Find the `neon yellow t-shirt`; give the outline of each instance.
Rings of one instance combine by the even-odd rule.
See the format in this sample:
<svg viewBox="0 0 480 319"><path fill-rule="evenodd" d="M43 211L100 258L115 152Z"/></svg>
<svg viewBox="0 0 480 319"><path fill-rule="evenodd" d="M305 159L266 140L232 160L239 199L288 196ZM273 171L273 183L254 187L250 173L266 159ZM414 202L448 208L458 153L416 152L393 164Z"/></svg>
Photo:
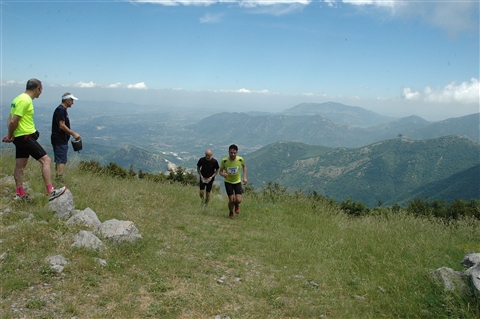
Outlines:
<svg viewBox="0 0 480 319"><path fill-rule="evenodd" d="M14 137L26 135L36 132L35 126L33 118L34 112L33 102L30 96L25 93L22 93L13 100L11 104L11 116L16 115L21 117L19 121L18 125L14 132Z"/></svg>
<svg viewBox="0 0 480 319"><path fill-rule="evenodd" d="M229 157L225 157L221 162L221 168L228 173L228 175L226 179L225 177L225 182L233 184L237 184L241 182L241 178L240 169L244 164L244 159L237 155L235 161L231 161Z"/></svg>

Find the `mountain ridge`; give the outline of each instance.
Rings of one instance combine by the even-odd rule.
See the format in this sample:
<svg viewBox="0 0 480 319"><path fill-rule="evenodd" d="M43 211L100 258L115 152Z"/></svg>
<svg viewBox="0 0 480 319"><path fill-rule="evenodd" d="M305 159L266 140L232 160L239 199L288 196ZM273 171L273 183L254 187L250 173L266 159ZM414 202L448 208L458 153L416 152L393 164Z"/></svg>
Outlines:
<svg viewBox="0 0 480 319"><path fill-rule="evenodd" d="M302 103L284 111L281 114L297 116L322 115L335 122L352 126L367 127L389 122L398 119L394 117L384 116L357 106L349 106L341 103L331 102L319 103Z"/></svg>
<svg viewBox="0 0 480 319"><path fill-rule="evenodd" d="M290 166L278 164L278 167L289 167L280 171L275 171L266 176L262 174L263 169L256 169L262 164L256 164L255 160L261 163L263 160L262 156L256 156L256 151L244 157L249 168L249 179L255 187L265 185L270 181L275 181L291 190L300 189L305 192L313 191L340 200L350 198L361 201L370 206L376 206L380 200L386 204L393 204L411 199L410 192L427 184L436 182L477 165L479 160L480 144L460 136L449 136L425 141L416 141L400 138L375 143L359 148L337 148L325 151L321 155L295 160ZM461 189L456 192L461 195Z"/></svg>

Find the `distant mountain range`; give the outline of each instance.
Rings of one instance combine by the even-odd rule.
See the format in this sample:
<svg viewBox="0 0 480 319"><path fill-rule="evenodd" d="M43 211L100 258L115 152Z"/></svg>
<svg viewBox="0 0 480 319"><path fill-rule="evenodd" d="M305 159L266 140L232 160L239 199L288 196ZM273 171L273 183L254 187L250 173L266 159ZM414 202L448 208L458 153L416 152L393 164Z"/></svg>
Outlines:
<svg viewBox="0 0 480 319"><path fill-rule="evenodd" d="M276 182L290 190L299 189L306 192L313 191L338 200L352 198L373 207L380 202L387 204L404 204L415 197L419 197L451 201L456 198L468 200L472 198L480 199L480 175L479 164L480 144L460 136L448 136L431 140L416 141L400 138L380 142L354 149L340 148L330 149L323 147L314 148L297 143L277 142L244 156L247 164L249 179L253 186L265 186L269 181Z"/></svg>
<svg viewBox="0 0 480 319"><path fill-rule="evenodd" d="M334 122L351 126L369 127L384 123L390 122L395 120L398 118L383 116L371 111L358 107L345 105L340 103L330 102L324 103L303 103L281 112L282 115L301 116L323 115Z"/></svg>
<svg viewBox="0 0 480 319"><path fill-rule="evenodd" d="M359 147L381 141L401 137L416 140L429 139L458 134L480 143L479 129L480 113L433 123L416 116L411 116L399 119L383 116L361 108L332 102L318 104L310 103L303 103L279 113L256 112L252 113L212 113L212 110L203 110L184 108L171 109L167 107L134 105L125 103L78 101L69 112L73 129L82 135L84 142L118 148L124 145L133 145L152 152L184 152L186 158L195 158L203 153L206 148L224 151L229 144L236 143L243 153L251 152L269 144L280 141L289 141L331 147ZM37 129L41 132L41 142L48 145L51 126L51 118L54 107L38 106L35 113Z"/></svg>
<svg viewBox="0 0 480 319"><path fill-rule="evenodd" d="M244 113L219 113L203 119L193 124L187 125L185 129L193 131L198 142L204 144L212 140L213 135L216 145L226 145L233 142L248 148L264 146L277 141L289 141L333 147L358 147L384 140L400 137L405 137L411 139L428 139L457 134L478 142L480 141L479 130L480 117L479 113L453 119L432 123L416 116L412 116L373 126L368 128L343 124L333 121L324 115L283 115L279 114L255 116L250 116Z"/></svg>
<svg viewBox="0 0 480 319"><path fill-rule="evenodd" d="M70 111L72 128L82 136L84 150L79 154L72 154L72 160L95 159L104 165L113 162L124 167L149 172L165 172L170 163L193 169L199 157L203 156L205 149L211 148L217 158L226 157L228 145L235 143L247 161L249 180L255 186L264 186L268 181L277 182L289 189L313 190L337 199L351 198L363 201L371 207L379 203L402 203L417 196L450 200L457 198L479 198L479 141L480 113L432 123L414 115L403 118L385 117L364 109L332 102L319 104L303 103L279 113L254 112L250 113L216 113L204 110L132 105L124 103L84 101ZM50 137L51 118L54 107L36 107L36 124L41 133L40 141L51 154ZM1 147L12 147L3 143Z"/></svg>

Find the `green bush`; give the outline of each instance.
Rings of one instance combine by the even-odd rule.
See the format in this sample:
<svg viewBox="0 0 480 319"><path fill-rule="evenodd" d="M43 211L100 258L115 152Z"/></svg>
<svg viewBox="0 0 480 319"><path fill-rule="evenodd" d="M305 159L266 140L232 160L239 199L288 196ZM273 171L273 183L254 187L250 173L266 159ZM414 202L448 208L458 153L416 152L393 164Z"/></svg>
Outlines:
<svg viewBox="0 0 480 319"><path fill-rule="evenodd" d="M191 172L184 168L180 166L178 166L175 171L170 171L170 173L166 179L170 181L179 183L183 185L188 185L197 186L199 182L199 179Z"/></svg>
<svg viewBox="0 0 480 319"><path fill-rule="evenodd" d="M262 188L260 191L261 193L262 198L268 201L275 203L275 202L281 200L279 199L284 199L289 195L286 188L281 186L278 182L268 182L267 186Z"/></svg>
<svg viewBox="0 0 480 319"><path fill-rule="evenodd" d="M357 201L354 200L349 198L345 202L345 200L340 203L340 209L344 211L347 214L355 216L364 216L368 214L369 214L370 210L364 203Z"/></svg>

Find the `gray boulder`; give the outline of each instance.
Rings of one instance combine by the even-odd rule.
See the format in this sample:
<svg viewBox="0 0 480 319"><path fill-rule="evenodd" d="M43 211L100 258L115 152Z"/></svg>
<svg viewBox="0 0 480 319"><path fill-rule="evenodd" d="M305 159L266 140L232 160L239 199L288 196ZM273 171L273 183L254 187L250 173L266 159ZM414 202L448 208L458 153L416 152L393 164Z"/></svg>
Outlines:
<svg viewBox="0 0 480 319"><path fill-rule="evenodd" d="M440 268L430 273L431 277L437 282L443 285L445 291L458 291L463 294L471 296L472 294L480 298L480 253L473 253L465 256L461 264L466 267L470 267L466 271L462 272L453 270L449 268L445 267Z"/></svg>
<svg viewBox="0 0 480 319"><path fill-rule="evenodd" d="M104 243L96 236L91 232L82 230L75 237L75 242L70 247L85 248L97 250L103 250L105 247Z"/></svg>
<svg viewBox="0 0 480 319"><path fill-rule="evenodd" d="M126 241L130 242L134 242L142 237L138 230L132 221L121 221L114 219L103 222L99 229L99 233L102 238L110 240L116 243Z"/></svg>
<svg viewBox="0 0 480 319"><path fill-rule="evenodd" d="M96 214L93 210L87 207L86 209L82 211L78 210L73 210L72 215L68 221L67 220L66 225L72 225L85 226L93 228L100 227L101 223Z"/></svg>
<svg viewBox="0 0 480 319"><path fill-rule="evenodd" d="M466 255L461 263L464 267L469 268L479 263L480 263L480 253L471 253L473 254L468 254Z"/></svg>
<svg viewBox="0 0 480 319"><path fill-rule="evenodd" d="M74 205L73 196L70 190L68 189L67 189L64 194L63 194L55 199L54 199L48 203L48 208L56 213L56 217L60 219L68 219L71 215L74 208Z"/></svg>
<svg viewBox="0 0 480 319"><path fill-rule="evenodd" d="M467 291L467 286L464 280L464 274L459 271L454 271L453 269L446 267L441 267L430 274L433 279L437 282L443 285L445 291L453 291L457 290L462 291Z"/></svg>
<svg viewBox="0 0 480 319"><path fill-rule="evenodd" d="M474 294L478 297L480 297L480 263L477 263L477 264L468 269L465 273L470 280L471 285L473 289Z"/></svg>
<svg viewBox="0 0 480 319"><path fill-rule="evenodd" d="M61 273L66 265L68 264L68 261L61 255L54 255L56 256L51 256L46 258L46 261L50 264L50 268L58 273Z"/></svg>

